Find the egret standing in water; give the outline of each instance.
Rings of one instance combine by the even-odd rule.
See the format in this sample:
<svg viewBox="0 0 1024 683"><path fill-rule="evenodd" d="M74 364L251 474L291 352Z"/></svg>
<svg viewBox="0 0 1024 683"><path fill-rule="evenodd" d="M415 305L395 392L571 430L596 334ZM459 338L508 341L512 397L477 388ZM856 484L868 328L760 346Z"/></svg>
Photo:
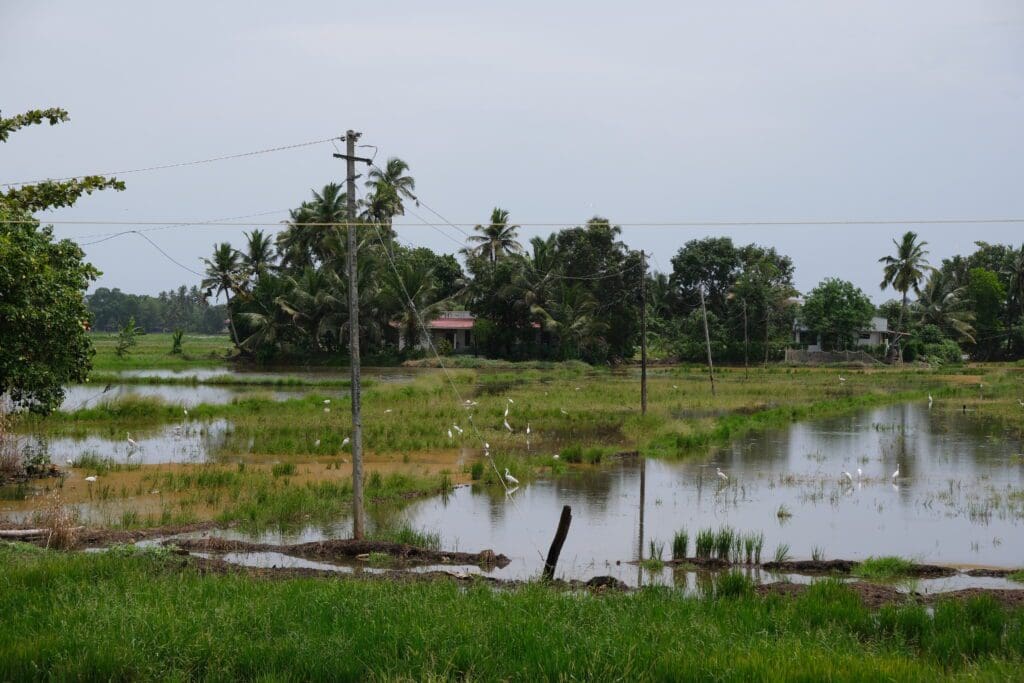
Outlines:
<svg viewBox="0 0 1024 683"><path fill-rule="evenodd" d="M844 470L841 474L842 478L849 482L851 484L853 483L853 479L850 473L849 472Z"/></svg>
<svg viewBox="0 0 1024 683"><path fill-rule="evenodd" d="M130 431L127 434L127 442L129 446L129 455L133 451L138 447L138 443L131 438Z"/></svg>
<svg viewBox="0 0 1024 683"><path fill-rule="evenodd" d="M519 480L511 474L508 468L506 466L504 476L507 482L515 486L519 485Z"/></svg>
<svg viewBox="0 0 1024 683"><path fill-rule="evenodd" d="M896 470L892 473L891 478L894 483L896 481L900 474L900 466L898 463Z"/></svg>
<svg viewBox="0 0 1024 683"><path fill-rule="evenodd" d="M727 474L723 472L720 468L716 467L716 473L719 479L724 482L728 482L729 478Z"/></svg>
<svg viewBox="0 0 1024 683"><path fill-rule="evenodd" d="M931 408L933 403L933 398L931 394L929 392L928 397L928 404L929 408Z"/></svg>

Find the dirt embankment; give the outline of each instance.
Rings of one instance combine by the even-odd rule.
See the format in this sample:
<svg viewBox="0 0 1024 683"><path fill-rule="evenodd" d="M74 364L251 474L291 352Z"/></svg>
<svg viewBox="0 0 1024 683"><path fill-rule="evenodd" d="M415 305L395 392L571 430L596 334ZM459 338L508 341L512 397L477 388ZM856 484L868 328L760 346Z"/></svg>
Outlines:
<svg viewBox="0 0 1024 683"><path fill-rule="evenodd" d="M282 545L255 543L217 538L171 540L166 542L189 552L201 552L214 554L233 553L271 552L314 560L353 560L364 559L373 553L385 554L405 564L438 564L477 565L483 567L503 567L509 565L509 559L488 549L475 553L433 550L400 543L372 540L332 540L292 545Z"/></svg>

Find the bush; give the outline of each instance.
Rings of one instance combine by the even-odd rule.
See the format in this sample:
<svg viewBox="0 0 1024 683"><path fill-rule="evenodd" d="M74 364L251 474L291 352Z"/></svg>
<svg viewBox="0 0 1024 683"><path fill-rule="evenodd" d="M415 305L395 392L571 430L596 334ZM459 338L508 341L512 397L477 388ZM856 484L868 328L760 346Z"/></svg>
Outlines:
<svg viewBox="0 0 1024 683"><path fill-rule="evenodd" d="M927 343L922 347L923 355L932 361L937 361L947 364L958 364L962 362L962 350L956 342L948 338L936 343Z"/></svg>

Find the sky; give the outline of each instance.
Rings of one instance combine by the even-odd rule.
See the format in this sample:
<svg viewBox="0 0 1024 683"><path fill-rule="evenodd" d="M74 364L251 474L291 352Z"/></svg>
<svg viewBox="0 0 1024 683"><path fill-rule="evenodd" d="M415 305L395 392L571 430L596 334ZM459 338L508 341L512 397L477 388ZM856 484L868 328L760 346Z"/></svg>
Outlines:
<svg viewBox="0 0 1024 683"><path fill-rule="evenodd" d="M495 205L509 210L523 241L555 229L531 224L578 225L597 213L623 226L623 241L653 254L652 268L668 272L671 257L688 240L716 234L775 247L795 260L797 288L806 293L825 277L848 278L881 303L879 257L893 251L891 239L913 228L927 241L931 261L974 250L974 240L1021 244L1024 224L980 224L852 226L654 227L642 223L784 220L1024 218L1024 4L1016 0L865 0L850 4L806 1L540 2L331 2L161 3L4 0L0 5L0 110L5 115L57 105L70 111L70 123L21 130L0 147L0 183L163 165L331 138L350 128L362 132L363 154L406 159L424 203L453 224L485 223ZM276 225L314 189L344 178L344 165L326 143L209 164L122 175L127 191L93 194L71 208L41 214L43 220L118 221L129 225L59 225L55 233L84 242L154 221L203 221L251 215L247 227L186 226L145 233L161 250L133 233L85 246L87 257L104 273L95 285L148 294L193 283L216 242L242 243L242 230L260 221ZM464 236L422 206L399 221L402 241L452 253Z"/></svg>

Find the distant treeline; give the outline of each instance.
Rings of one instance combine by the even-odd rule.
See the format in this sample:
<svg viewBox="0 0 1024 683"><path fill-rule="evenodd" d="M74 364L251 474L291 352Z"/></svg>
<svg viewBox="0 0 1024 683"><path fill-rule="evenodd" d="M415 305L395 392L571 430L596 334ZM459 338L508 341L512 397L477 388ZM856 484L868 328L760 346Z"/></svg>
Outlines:
<svg viewBox="0 0 1024 683"><path fill-rule="evenodd" d="M118 289L99 288L86 298L93 317L92 329L99 331L116 331L126 324L130 318L134 318L135 324L148 332L166 332L181 330L191 333L215 334L225 332L227 313L225 305L210 305L204 295L205 291L195 286L189 288L183 285L176 290L161 292L156 296L128 294Z"/></svg>

